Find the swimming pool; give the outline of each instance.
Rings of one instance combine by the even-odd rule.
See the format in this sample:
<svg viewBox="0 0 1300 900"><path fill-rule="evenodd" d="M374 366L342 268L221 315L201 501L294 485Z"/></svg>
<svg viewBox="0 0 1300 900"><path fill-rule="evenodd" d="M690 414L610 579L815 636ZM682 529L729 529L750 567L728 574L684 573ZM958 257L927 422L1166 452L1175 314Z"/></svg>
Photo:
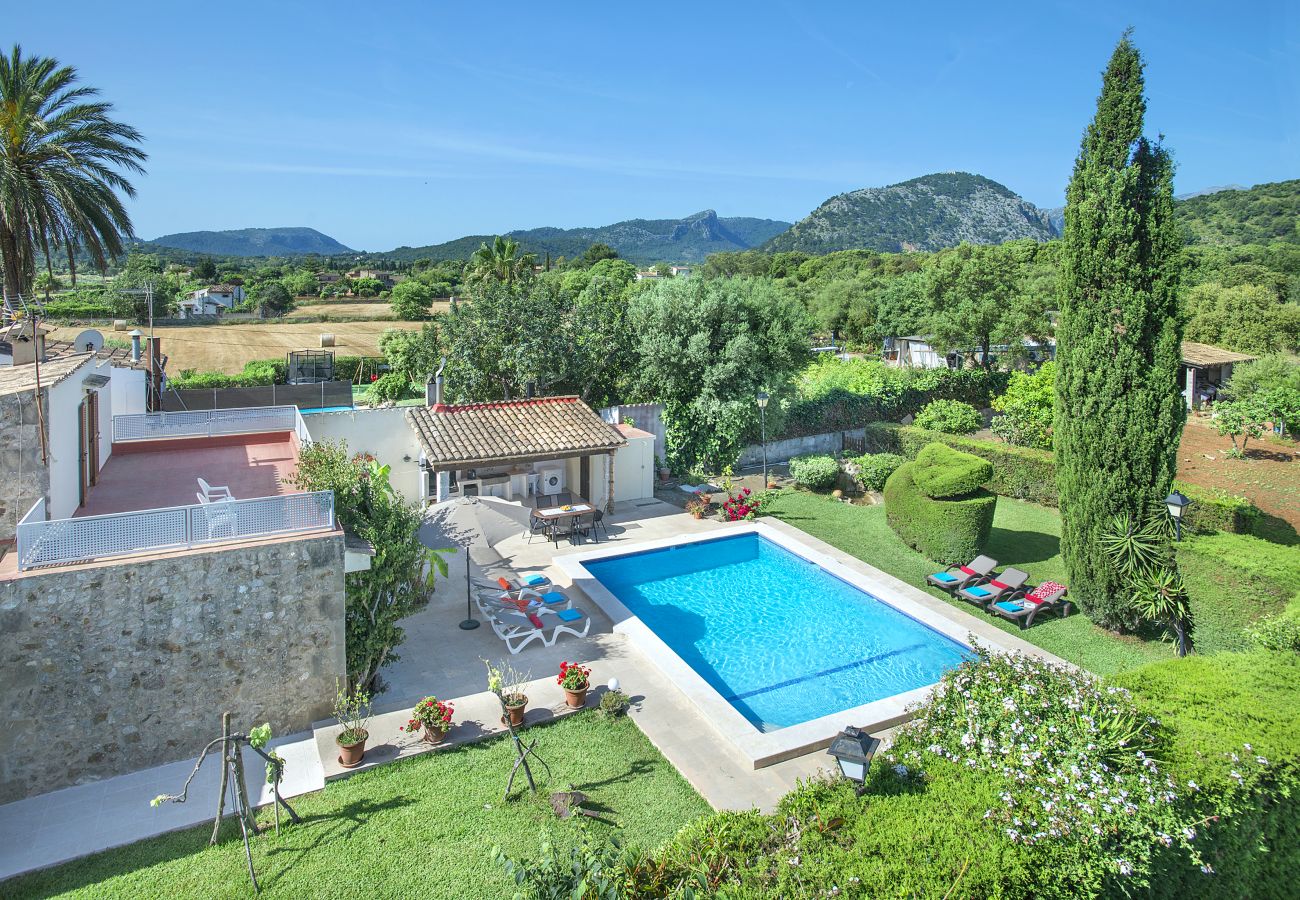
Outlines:
<svg viewBox="0 0 1300 900"><path fill-rule="evenodd" d="M315 414L336 412L353 411L356 407L349 405L338 405L334 406L320 407L300 409L299 411L301 415L311 415Z"/></svg>
<svg viewBox="0 0 1300 900"><path fill-rule="evenodd" d="M582 562L587 571L759 732L772 732L923 688L972 655L970 649L756 530Z"/></svg>

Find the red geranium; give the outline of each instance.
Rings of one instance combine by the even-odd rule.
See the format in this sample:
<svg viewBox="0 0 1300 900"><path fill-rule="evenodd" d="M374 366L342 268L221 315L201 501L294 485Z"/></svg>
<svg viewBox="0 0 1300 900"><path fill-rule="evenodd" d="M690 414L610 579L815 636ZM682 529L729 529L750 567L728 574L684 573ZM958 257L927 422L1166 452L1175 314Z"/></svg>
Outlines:
<svg viewBox="0 0 1300 900"><path fill-rule="evenodd" d="M400 729L411 734L423 727L439 729L449 727L451 723L454 711L451 703L440 701L435 697L429 696L417 703L412 712L412 716L407 725Z"/></svg>
<svg viewBox="0 0 1300 900"><path fill-rule="evenodd" d="M557 683L566 690L577 691L586 689L589 685L590 668L575 663L561 662Z"/></svg>

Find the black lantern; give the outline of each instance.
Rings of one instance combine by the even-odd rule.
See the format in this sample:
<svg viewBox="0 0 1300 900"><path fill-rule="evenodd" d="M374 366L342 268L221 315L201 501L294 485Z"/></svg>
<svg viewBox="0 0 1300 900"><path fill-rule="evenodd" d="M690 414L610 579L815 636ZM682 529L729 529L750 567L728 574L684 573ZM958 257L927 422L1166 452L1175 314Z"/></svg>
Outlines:
<svg viewBox="0 0 1300 900"><path fill-rule="evenodd" d="M1175 524L1177 540L1181 541L1181 523L1186 507L1190 504L1191 500L1176 489L1165 500L1166 507Z"/></svg>
<svg viewBox="0 0 1300 900"><path fill-rule="evenodd" d="M843 776L854 783L856 792L860 796L865 789L865 780L873 757L882 742L857 727L849 726L834 738L827 751L836 761Z"/></svg>

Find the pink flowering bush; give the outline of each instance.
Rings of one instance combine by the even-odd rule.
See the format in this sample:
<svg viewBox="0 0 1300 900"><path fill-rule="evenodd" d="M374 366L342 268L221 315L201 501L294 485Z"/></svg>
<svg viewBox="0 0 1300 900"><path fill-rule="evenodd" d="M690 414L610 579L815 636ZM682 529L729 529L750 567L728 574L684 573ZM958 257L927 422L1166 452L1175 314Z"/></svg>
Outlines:
<svg viewBox="0 0 1300 900"><path fill-rule="evenodd" d="M750 488L744 488L738 493L733 495L729 494L728 498L722 505L720 515L723 521L732 521L751 520L763 515L766 507L770 502L771 498L770 492L763 492L755 495Z"/></svg>

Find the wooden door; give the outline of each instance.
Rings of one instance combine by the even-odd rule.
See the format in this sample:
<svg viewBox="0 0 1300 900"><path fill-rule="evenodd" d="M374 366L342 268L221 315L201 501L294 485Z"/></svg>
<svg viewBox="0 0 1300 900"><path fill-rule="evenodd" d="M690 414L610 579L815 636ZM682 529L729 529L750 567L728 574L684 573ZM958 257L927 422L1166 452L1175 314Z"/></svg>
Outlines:
<svg viewBox="0 0 1300 900"><path fill-rule="evenodd" d="M87 467L87 446L86 442L87 426L87 402L84 398L78 407L78 507L84 505L86 497L87 485L86 475Z"/></svg>
<svg viewBox="0 0 1300 900"><path fill-rule="evenodd" d="M91 391L86 396L86 404L87 426L86 432L87 446L87 483L92 486L97 484L97 477L100 466L99 448L100 444L99 407L97 391Z"/></svg>

